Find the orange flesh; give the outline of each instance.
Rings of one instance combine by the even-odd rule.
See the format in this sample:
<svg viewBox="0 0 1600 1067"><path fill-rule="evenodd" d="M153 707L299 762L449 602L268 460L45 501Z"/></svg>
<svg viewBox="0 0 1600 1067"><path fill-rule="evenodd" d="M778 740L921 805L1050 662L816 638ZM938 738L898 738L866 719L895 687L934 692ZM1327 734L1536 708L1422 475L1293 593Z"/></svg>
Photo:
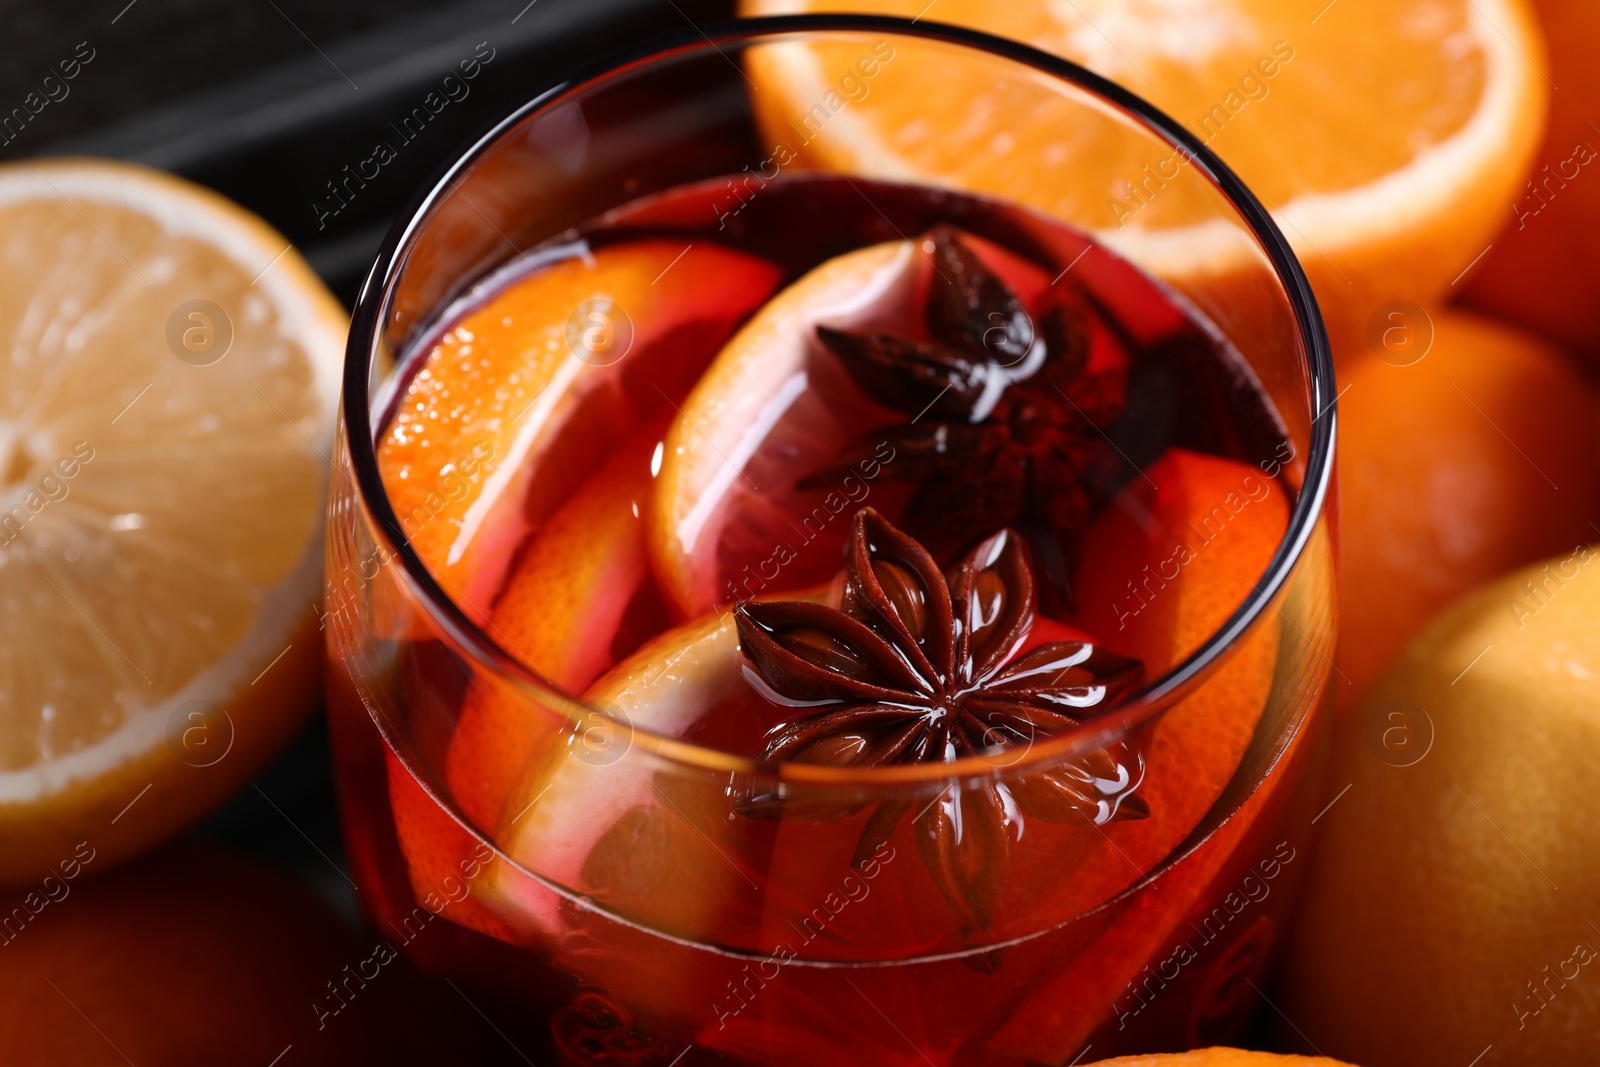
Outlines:
<svg viewBox="0 0 1600 1067"><path fill-rule="evenodd" d="M1415 161L1421 153L1458 133L1483 103L1486 55L1468 27L1471 10L1464 4L1438 4L1402 19L1387 0L1358 0L1317 20L1315 40L1306 40L1306 13L1275 0L1200 2L1198 11L1139 10L1169 6L1126 3L995 4L988 0L940 0L938 20L977 28L1077 60L1150 100L1207 142L1272 206L1309 194L1342 192L1372 182ZM846 121L860 122L865 145L882 146L918 170L962 188L988 190L1076 220L1094 220L1112 195L1135 207L1141 225L1181 225L1212 217L1215 203L1196 181L1167 182L1142 206L1125 183L1161 182L1144 176L1172 155L1118 136L1119 121L995 68L936 61L933 46L915 52L902 40L887 61L854 40L807 44L817 61L811 86L758 50L750 58L762 91L754 99L775 134L804 126L804 109L848 76L869 87L869 95L842 111ZM744 13L854 12L918 17L926 0L746 0ZM866 152L832 122L809 140L787 133L801 157L837 161ZM1397 33L1373 33L1373 24L1398 23ZM1053 161L1053 167L1018 166L1018 159Z"/></svg>
<svg viewBox="0 0 1600 1067"><path fill-rule="evenodd" d="M496 639L551 683L567 692L580 692L631 648L626 643L630 615L649 617L664 626L667 617L649 579L642 515L649 502L651 456L661 435L651 429L626 446L529 539L494 610L489 629ZM524 772L557 738L558 714L482 677L473 678L446 755L446 778L461 809L480 826L493 826Z"/></svg>
<svg viewBox="0 0 1600 1067"><path fill-rule="evenodd" d="M379 468L396 512L419 555L445 588L476 621L486 621L516 546L615 448L615 427L636 426L665 410L735 324L764 300L778 281L776 268L762 260L706 244L685 247L674 241L637 241L562 261L498 292L440 338L408 384L378 447ZM614 363L589 355L584 338L603 321L580 315L580 307L601 308L618 331L624 315L633 328L631 348Z"/></svg>
<svg viewBox="0 0 1600 1067"><path fill-rule="evenodd" d="M1284 490L1257 470L1240 462L1174 449L1149 468L1146 479L1135 479L1090 529L1083 544L1076 621L1111 647L1144 660L1149 678L1160 677L1200 647L1251 594L1287 529L1289 507ZM1277 660L1279 635L1270 615L1197 692L1165 712L1149 731L1145 745L1147 772L1141 794L1152 808L1149 820L1113 824L1107 834L1118 850L1104 860L1107 887L1146 873L1198 824L1236 771L1265 708ZM1182 580L1170 580L1176 568Z"/></svg>

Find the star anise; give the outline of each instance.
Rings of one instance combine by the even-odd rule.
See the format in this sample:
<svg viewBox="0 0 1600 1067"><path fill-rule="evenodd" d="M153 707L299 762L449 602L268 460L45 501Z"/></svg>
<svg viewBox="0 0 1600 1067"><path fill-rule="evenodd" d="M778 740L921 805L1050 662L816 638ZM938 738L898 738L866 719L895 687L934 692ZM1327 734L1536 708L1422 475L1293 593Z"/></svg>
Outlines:
<svg viewBox="0 0 1600 1067"><path fill-rule="evenodd" d="M846 551L846 577L840 609L816 602L741 602L733 608L749 681L772 701L807 711L767 733L764 759L862 767L948 761L983 753L1001 755L1081 723L1142 682L1142 664L1085 641L1027 644L1036 619L1036 588L1025 548L1013 530L1003 530L981 543L943 574L924 547L869 507L856 513ZM1025 818L1084 826L1146 816L1149 808L1134 793L1142 777L1143 759L1134 743L1124 742L1069 762L1017 777L951 786L912 817L920 855L949 904L968 929L986 929L992 921L1012 842L1020 837ZM862 866L894 831L912 804L897 800L880 802L867 820L854 857ZM755 817L841 817L861 808L790 810L781 784L770 793L747 792L738 809Z"/></svg>
<svg viewBox="0 0 1600 1067"><path fill-rule="evenodd" d="M888 332L856 332L819 326L816 335L868 397L910 419L850 445L828 468L801 480L801 488L821 488L886 439L895 449L895 459L884 466L884 477L917 484L901 521L940 559L948 558L977 531L1015 523L1037 534L1040 549L1051 553L1071 544L1117 480L1117 460L1101 431L1126 405L1126 367L1115 361L1090 369L1091 307L1068 291L1052 291L1053 304L1040 316L1040 328L1007 285L987 269L954 229L943 225L929 232L934 268L924 312L927 342ZM1064 574L1051 577L1066 594Z"/></svg>

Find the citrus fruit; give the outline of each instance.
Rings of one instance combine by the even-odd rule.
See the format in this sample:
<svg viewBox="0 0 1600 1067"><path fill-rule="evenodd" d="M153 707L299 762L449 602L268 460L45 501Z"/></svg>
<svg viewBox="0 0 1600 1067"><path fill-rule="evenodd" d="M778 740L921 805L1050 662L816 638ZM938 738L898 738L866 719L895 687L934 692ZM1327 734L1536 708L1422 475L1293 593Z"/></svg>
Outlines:
<svg viewBox="0 0 1600 1067"><path fill-rule="evenodd" d="M1545 69L1553 83L1549 129L1521 185L1512 190L1502 229L1491 250L1463 284L1469 304L1533 328L1586 356L1600 355L1600 316L1589 283L1591 265L1600 257L1600 185L1592 173L1600 159L1600 135L1590 123L1595 119L1593 103L1600 95L1600 74L1591 59L1600 42L1600 9L1582 0L1533 0L1549 46L1549 62Z"/></svg>
<svg viewBox="0 0 1600 1067"><path fill-rule="evenodd" d="M1208 1048L1184 1052L1128 1056L1096 1061L1086 1067L1341 1067L1340 1062L1322 1057L1311 1057L1227 1048Z"/></svg>
<svg viewBox="0 0 1600 1067"><path fill-rule="evenodd" d="M676 611L690 619L717 605L757 594L761 586L736 584L742 568L765 565L777 570L779 548L797 540L789 519L808 512L788 485L796 471L818 468L864 429L853 413L823 403L813 376L833 370L831 360L818 356L812 337L819 322L843 328L885 324L910 317L917 279L915 247L907 240L865 247L823 263L774 297L724 346L683 405L667 437L651 521L650 554L658 582ZM823 510L833 529L820 523L814 537L829 532L834 549L842 545L849 521ZM821 565L828 574L837 569L838 553L812 552L829 557ZM795 567L781 581L791 585Z"/></svg>
<svg viewBox="0 0 1600 1067"><path fill-rule="evenodd" d="M1173 448L1125 488L1086 532L1081 549L1074 621L1111 649L1142 660L1149 680L1161 677L1199 648L1250 597L1287 529L1289 505L1283 489L1257 469L1233 460ZM1093 894L1098 900L1150 870L1199 823L1237 770L1265 708L1278 656L1278 629L1271 619L1248 635L1203 686L1159 717L1145 738L1145 780L1139 791L1151 810L1149 819L1115 823L1105 831L1117 849L1107 850L1097 866L1106 882Z"/></svg>
<svg viewBox="0 0 1600 1067"><path fill-rule="evenodd" d="M532 871L656 927L693 936L723 903L724 893L700 892L697 879L735 875L719 858L714 864L700 854L708 845L654 793L649 762L631 747L633 729L677 737L707 708L742 686L737 634L730 614L712 615L657 637L605 676L584 695L584 702L614 718L606 720L592 713L563 732L553 750L531 763L501 816L495 839L508 855ZM556 896L545 893L510 903L514 912L503 919L550 935L563 930Z"/></svg>
<svg viewBox="0 0 1600 1067"><path fill-rule="evenodd" d="M32 882L87 837L108 866L171 832L251 777L315 707L322 654L314 629L321 568L325 487L346 326L346 316L286 240L234 204L171 176L124 164L84 160L10 164L0 168L1 331L5 337L0 576L0 882Z"/></svg>
<svg viewBox="0 0 1600 1067"><path fill-rule="evenodd" d="M684 990L719 986L705 977L720 966L719 956L675 948L676 939L724 945L728 931L750 928L749 901L759 875L740 839L743 827L728 821L727 776L666 767L633 744L637 729L679 738L708 707L743 685L732 616L711 615L659 636L598 680L583 698L593 708L536 751L499 819L494 838L509 860L497 859L473 886L462 915L467 925L514 943L567 946L566 962L580 980L594 984L641 1013L668 1019L682 1015ZM504 933L478 921L478 908Z"/></svg>
<svg viewBox="0 0 1600 1067"><path fill-rule="evenodd" d="M1390 659L1440 607L1487 579L1595 536L1588 524L1600 505L1600 435L1595 431L1596 393L1563 353L1523 331L1463 312L1433 312L1433 347L1416 363L1414 350L1394 365L1371 350L1342 350L1339 452L1343 537L1343 594L1335 690L1341 707L1350 707Z"/></svg>
<svg viewBox="0 0 1600 1067"><path fill-rule="evenodd" d="M1600 822L1593 803L1593 768L1600 759L1600 557L1586 545L1483 585L1436 617L1389 668L1339 734L1327 791L1344 793L1325 814L1287 964L1284 1012L1315 1047L1372 1067L1398 1067L1419 1062L1572 1065L1593 1063L1593 1036L1600 1023L1600 984L1592 981L1600 938L1593 924L1600 911Z"/></svg>
<svg viewBox="0 0 1600 1067"><path fill-rule="evenodd" d="M614 245L555 263L496 293L437 339L404 389L378 447L378 468L408 538L433 575L474 621L485 622L516 548L616 445L615 427L635 427L677 402L702 367L701 352L712 351L778 284L777 268L761 260L712 245L650 240Z"/></svg>
<svg viewBox="0 0 1600 1067"><path fill-rule="evenodd" d="M331 909L277 871L219 849L191 844L172 845L104 877L97 869L106 858L88 842L63 854L59 866L32 887L7 892L0 904L8 918L0 959L0 982L8 992L0 1006L0 1059L14 1067L130 1063L194 1067L222 1063L269 1063L293 1046L283 1062L330 1064L355 1062L377 1055L404 1062L433 1045L405 1009L415 996L415 980L380 936L356 937Z"/></svg>
<svg viewBox="0 0 1600 1067"><path fill-rule="evenodd" d="M404 858L407 878L415 899L429 911L456 924L507 941L515 940L515 932L486 908L470 892L485 869L494 863L493 852L483 845L419 783L412 771L390 749L384 749L389 806L399 847Z"/></svg>
<svg viewBox="0 0 1600 1067"><path fill-rule="evenodd" d="M739 11L750 16L823 11L922 16L1010 37L1076 61L1155 103L1217 152L1276 214L1312 280L1322 311L1336 330L1361 327L1374 306L1394 297L1424 300L1446 290L1500 229L1542 132L1547 96L1542 39L1524 0L1449 0L1417 7L1378 0L1344 0L1321 9L1266 0L1210 0L1196 4L1094 2L990 4L979 0L942 0L930 10L924 0L743 0ZM1100 232L1110 244L1171 279L1210 274L1256 253L1216 225L1216 193L1178 155L1124 134L1122 120L990 66L950 61L948 46L916 45L908 38L871 44L860 37L760 45L745 59L766 136L779 162L1000 195Z"/></svg>
<svg viewBox="0 0 1600 1067"><path fill-rule="evenodd" d="M681 615L691 619L714 607L826 581L837 571L851 516L870 495L881 510L895 510L883 499L907 491L880 477L897 455L887 438L856 468L829 473L825 486L801 488L807 473L828 470L844 446L867 438L872 430L905 418L868 400L815 338L818 325L841 329L901 329L920 320L919 310L931 276L932 239L874 244L825 261L771 299L722 349L684 403L667 437L650 530L650 558L663 594ZM1027 307L1036 307L1051 280L1040 269L988 241L965 234L961 238Z"/></svg>
<svg viewBox="0 0 1600 1067"><path fill-rule="evenodd" d="M651 466L661 438L661 430L647 430L622 449L530 536L492 613L489 633L554 686L579 693L608 668L635 649L647 633L663 628L667 617L649 576L644 526L652 497ZM519 783L542 743L554 743L559 717L530 705L529 697L477 676L470 684L446 754L446 777L458 805L477 825L492 830L512 787Z"/></svg>

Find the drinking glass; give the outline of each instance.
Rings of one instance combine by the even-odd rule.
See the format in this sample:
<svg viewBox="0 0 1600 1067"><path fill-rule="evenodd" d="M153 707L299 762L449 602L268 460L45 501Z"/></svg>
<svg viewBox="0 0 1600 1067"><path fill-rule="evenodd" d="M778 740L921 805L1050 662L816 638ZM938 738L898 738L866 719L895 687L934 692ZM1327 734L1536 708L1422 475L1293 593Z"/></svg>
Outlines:
<svg viewBox="0 0 1600 1067"><path fill-rule="evenodd" d="M440 171L386 238L354 309L335 458L326 564L329 706L347 847L364 909L381 935L431 973L449 979L525 1059L580 1064L1049 1064L1224 1042L1249 1018L1299 878L1316 797L1337 589L1331 526L1335 387L1329 349L1309 286L1284 237L1250 191L1186 129L1135 96L1069 62L999 38L931 23L873 17L802 16L712 26L602 64L531 96ZM1062 199L1053 213L1165 283L1236 348L1281 417L1283 440L1261 469L1292 492L1287 531L1250 595L1184 661L1084 728L959 762L868 769L763 762L657 733L549 684L449 596L407 539L415 517L396 514L374 451L411 362L432 329L485 280L538 256L577 225L638 198L693 182L725 178L739 203L767 181L825 166L861 181L906 180L887 155L781 151L783 138L849 138L889 96L871 84L896 65L960 73L960 83L1001 85L1018 113L1059 123L1062 137L1006 147L1021 189L1072 173L1074 132L1092 130L1152 196L1183 211L1126 213L1130 193ZM1239 767L1192 831L1151 860L1135 863L1101 827L1027 837L1017 844L1060 878L1008 895L984 930L934 920L901 890L918 858L902 843L859 863L850 837L797 817L748 826L729 798L753 788L782 789L791 812L958 803L963 792L1066 765L1196 707L1247 698L1263 705ZM636 850L601 857L630 891L594 892L587 883L596 854L511 857L501 827L470 818L448 783L449 746L467 691L487 685L579 764L595 804L565 802L572 846L582 851L630 817ZM761 66L798 48L812 55L873 58L843 67L800 127L774 124ZM926 117L952 159L997 149L933 112ZM438 506L468 490L457 473L439 472ZM968 192L958 167L925 182ZM640 798L620 819L603 797Z"/></svg>

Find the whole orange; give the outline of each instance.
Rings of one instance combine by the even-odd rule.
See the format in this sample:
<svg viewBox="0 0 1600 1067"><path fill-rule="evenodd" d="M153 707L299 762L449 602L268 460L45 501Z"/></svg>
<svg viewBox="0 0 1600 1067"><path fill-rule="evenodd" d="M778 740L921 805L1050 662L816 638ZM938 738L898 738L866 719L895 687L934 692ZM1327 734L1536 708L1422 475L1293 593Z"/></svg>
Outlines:
<svg viewBox="0 0 1600 1067"><path fill-rule="evenodd" d="M1530 175L1507 206L1506 225L1471 279L1467 299L1473 305L1524 323L1590 357L1600 357L1600 302L1595 299L1592 265L1600 255L1600 132L1594 124L1600 121L1600 67L1593 58L1600 45L1600 6L1589 0L1536 0L1534 5L1546 31L1550 62L1545 71L1554 85L1549 128Z"/></svg>
<svg viewBox="0 0 1600 1067"><path fill-rule="evenodd" d="M1594 536L1600 454L1595 391L1566 354L1525 332L1466 312L1443 310L1416 319L1408 346L1397 331L1388 347L1342 351L1339 449L1344 593L1335 685L1340 706L1348 706L1370 684L1382 667L1439 608L1472 587L1521 564L1567 549Z"/></svg>
<svg viewBox="0 0 1600 1067"><path fill-rule="evenodd" d="M1126 1056L1096 1062L1086 1067L1344 1067L1339 1061L1318 1057L1309 1057L1225 1048L1209 1048L1180 1053Z"/></svg>
<svg viewBox="0 0 1600 1067"><path fill-rule="evenodd" d="M100 868L112 860L85 841L31 888L5 891L0 900L0 1061L16 1067L124 1063L206 1067L222 1063L298 1065L412 1061L403 1054L418 1047L399 1002L412 995L414 980L398 958L379 964L378 935L356 936L328 907L280 873L219 849L180 843L98 878Z"/></svg>
<svg viewBox="0 0 1600 1067"><path fill-rule="evenodd" d="M1337 738L1303 899L1285 958L1280 1007L1285 1038L1372 1067L1412 1067L1419 1064L1488 1067L1593 1067L1600 1028L1600 824L1592 794L1600 756L1600 549L1586 545L1513 572L1472 592L1435 618L1382 676Z"/></svg>

